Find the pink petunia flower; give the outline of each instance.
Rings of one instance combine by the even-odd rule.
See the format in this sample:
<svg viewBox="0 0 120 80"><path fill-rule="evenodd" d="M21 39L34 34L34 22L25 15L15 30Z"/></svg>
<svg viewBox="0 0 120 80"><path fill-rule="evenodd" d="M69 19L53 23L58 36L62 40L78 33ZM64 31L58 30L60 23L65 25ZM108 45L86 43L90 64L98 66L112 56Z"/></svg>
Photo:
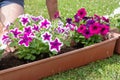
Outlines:
<svg viewBox="0 0 120 80"><path fill-rule="evenodd" d="M95 23L91 25L90 25L89 29L91 33L95 34L99 34L101 29L101 27L99 23Z"/></svg>
<svg viewBox="0 0 120 80"><path fill-rule="evenodd" d="M60 18L60 14L58 10L54 15L55 20L56 18Z"/></svg>
<svg viewBox="0 0 120 80"><path fill-rule="evenodd" d="M84 9L86 8L82 8L77 11L77 15L81 18L84 18L87 14L86 10Z"/></svg>
<svg viewBox="0 0 120 80"><path fill-rule="evenodd" d="M107 34L108 33L110 28L108 28L110 27L106 25L102 25L100 33L102 34L100 35L104 35L103 36Z"/></svg>
<svg viewBox="0 0 120 80"><path fill-rule="evenodd" d="M91 30L85 29L82 34L86 39L90 38L92 36L94 35L89 31Z"/></svg>
<svg viewBox="0 0 120 80"><path fill-rule="evenodd" d="M78 33L83 33L83 32L86 28L86 26L84 25L80 25L77 30Z"/></svg>

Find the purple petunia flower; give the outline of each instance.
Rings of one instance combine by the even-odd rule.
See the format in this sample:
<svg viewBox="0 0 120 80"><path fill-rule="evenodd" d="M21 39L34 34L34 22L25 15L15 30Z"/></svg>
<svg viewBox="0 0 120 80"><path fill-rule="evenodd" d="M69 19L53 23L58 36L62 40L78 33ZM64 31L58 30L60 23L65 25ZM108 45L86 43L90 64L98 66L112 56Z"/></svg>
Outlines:
<svg viewBox="0 0 120 80"><path fill-rule="evenodd" d="M108 23L109 23L109 19L107 19L107 18L103 16L102 19L104 21Z"/></svg>
<svg viewBox="0 0 120 80"><path fill-rule="evenodd" d="M105 25L102 25L100 33L102 34L100 35L104 35L103 36L107 34L109 31L109 26Z"/></svg>
<svg viewBox="0 0 120 80"><path fill-rule="evenodd" d="M89 31L91 30L85 29L82 34L84 36L85 36L86 39L90 38L90 37L94 35Z"/></svg>
<svg viewBox="0 0 120 80"><path fill-rule="evenodd" d="M11 41L7 33L3 35L2 38L3 43L6 44L10 43Z"/></svg>
<svg viewBox="0 0 120 80"><path fill-rule="evenodd" d="M45 19L41 21L40 24L41 29L42 28L46 28L47 29L51 26L51 22L49 20Z"/></svg>
<svg viewBox="0 0 120 80"><path fill-rule="evenodd" d="M71 24L72 22L72 18L67 18L66 20L68 24Z"/></svg>
<svg viewBox="0 0 120 80"><path fill-rule="evenodd" d="M87 20L86 25L88 27L91 25L95 23L95 21L91 19L89 20Z"/></svg>
<svg viewBox="0 0 120 80"><path fill-rule="evenodd" d="M57 27L55 30L56 33L60 33L59 34L64 32L65 31L64 28L60 27Z"/></svg>
<svg viewBox="0 0 120 80"><path fill-rule="evenodd" d="M10 37L6 34L7 35L3 35L2 40L10 39L8 38Z"/></svg>
<svg viewBox="0 0 120 80"><path fill-rule="evenodd" d="M21 22L23 26L26 26L30 21L28 17L28 15L22 15L18 18L20 18L20 22Z"/></svg>
<svg viewBox="0 0 120 80"><path fill-rule="evenodd" d="M99 34L101 29L101 27L99 23L95 23L91 25L90 25L89 29L91 33L95 34Z"/></svg>
<svg viewBox="0 0 120 80"><path fill-rule="evenodd" d="M40 18L39 17L31 16L31 19L36 22L40 21Z"/></svg>
<svg viewBox="0 0 120 80"><path fill-rule="evenodd" d="M20 37L19 44L20 45L24 45L25 47L29 47L29 43L32 42L33 38L29 36L27 35L29 34L24 34L24 35Z"/></svg>
<svg viewBox="0 0 120 80"><path fill-rule="evenodd" d="M86 8L82 8L78 10L77 14L80 18L84 18L87 14L86 10L84 9Z"/></svg>
<svg viewBox="0 0 120 80"><path fill-rule="evenodd" d="M78 33L83 33L83 32L86 28L86 26L84 25L80 25L77 30Z"/></svg>
<svg viewBox="0 0 120 80"><path fill-rule="evenodd" d="M11 27L9 26L13 24L9 22L7 22L7 23L3 29L4 32L4 30L8 30L8 28Z"/></svg>
<svg viewBox="0 0 120 80"><path fill-rule="evenodd" d="M74 14L74 20L75 18L74 22L79 23L80 21L80 17L76 14L75 16Z"/></svg>
<svg viewBox="0 0 120 80"><path fill-rule="evenodd" d="M9 32L12 32L15 38L18 38L19 34L23 33L17 28L14 29Z"/></svg>
<svg viewBox="0 0 120 80"><path fill-rule="evenodd" d="M29 35L30 34L32 33L32 29L31 26L28 26L24 28L24 33Z"/></svg>
<svg viewBox="0 0 120 80"><path fill-rule="evenodd" d="M76 30L76 27L78 27L74 24L68 24L67 22L66 27L70 28L68 29L72 31Z"/></svg>
<svg viewBox="0 0 120 80"><path fill-rule="evenodd" d="M38 16L38 17L40 21L44 20L44 17L42 16Z"/></svg>
<svg viewBox="0 0 120 80"><path fill-rule="evenodd" d="M64 24L60 19L58 22L58 27L63 27L64 25Z"/></svg>
<svg viewBox="0 0 120 80"><path fill-rule="evenodd" d="M51 39L52 35L48 32L45 32L45 33L41 35L43 42L47 42L51 41Z"/></svg>
<svg viewBox="0 0 120 80"><path fill-rule="evenodd" d="M32 30L40 32L39 31L40 29L38 25L37 27L36 23L35 26L34 24Z"/></svg>
<svg viewBox="0 0 120 80"><path fill-rule="evenodd" d="M90 19L92 19L92 17L88 17L86 16L82 18L85 22L86 21Z"/></svg>
<svg viewBox="0 0 120 80"><path fill-rule="evenodd" d="M54 51L59 52L63 44L62 41L61 43L59 39L55 39L54 41L50 41L49 46L50 46L49 50L50 48L50 51Z"/></svg>

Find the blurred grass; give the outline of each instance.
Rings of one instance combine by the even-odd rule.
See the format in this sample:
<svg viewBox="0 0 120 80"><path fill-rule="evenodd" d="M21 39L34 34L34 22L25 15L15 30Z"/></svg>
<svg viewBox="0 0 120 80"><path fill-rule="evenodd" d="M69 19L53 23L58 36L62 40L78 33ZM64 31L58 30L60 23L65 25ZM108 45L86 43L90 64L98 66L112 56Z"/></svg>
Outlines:
<svg viewBox="0 0 120 80"><path fill-rule="evenodd" d="M115 8L117 8L119 6L118 2L119 4L119 0L71 0L67 1L63 0L58 0L58 5L60 6L58 6L61 13L61 17L62 16L70 17L74 15L74 14L79 8L84 7L85 7L88 12L88 15L98 14L99 15L104 15L111 14ZM41 15L49 17L48 16L47 11L46 4L45 0L34 0L36 1L32 0L25 0L25 12L30 14L37 15Z"/></svg>
<svg viewBox="0 0 120 80"><path fill-rule="evenodd" d="M47 78L42 79L45 80L120 80L120 55L114 54L111 58L99 61L98 61L91 63L88 65L74 69L61 73L57 74ZM58 5L61 15L62 18L73 17L73 16L78 9L82 7L85 7L88 13L86 14L89 16L91 16L95 14L102 15L110 15L114 10L116 8L120 7L119 3L120 1L120 0L58 0L59 6ZM45 0L25 0L25 13L31 14L36 16L41 15L45 17L45 18L49 18L46 6L46 4ZM114 22L112 19L111 22L112 26L114 26Z"/></svg>

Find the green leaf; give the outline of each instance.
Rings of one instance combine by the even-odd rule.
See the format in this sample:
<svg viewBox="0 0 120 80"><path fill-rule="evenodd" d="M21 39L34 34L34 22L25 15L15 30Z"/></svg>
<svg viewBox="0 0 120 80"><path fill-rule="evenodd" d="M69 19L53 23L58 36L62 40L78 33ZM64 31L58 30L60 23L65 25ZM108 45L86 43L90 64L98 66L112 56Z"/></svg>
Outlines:
<svg viewBox="0 0 120 80"><path fill-rule="evenodd" d="M2 52L3 54L4 50L0 50L0 59L2 56Z"/></svg>

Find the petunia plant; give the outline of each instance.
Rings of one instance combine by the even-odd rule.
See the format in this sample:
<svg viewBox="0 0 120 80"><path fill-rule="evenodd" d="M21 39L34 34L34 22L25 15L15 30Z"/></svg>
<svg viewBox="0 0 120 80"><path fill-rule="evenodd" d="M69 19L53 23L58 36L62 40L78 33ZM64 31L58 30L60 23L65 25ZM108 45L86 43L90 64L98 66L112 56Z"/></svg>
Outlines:
<svg viewBox="0 0 120 80"><path fill-rule="evenodd" d="M3 39L3 43L9 45L11 47L15 47L17 51L15 52L18 57L23 59L30 60L35 60L39 55L42 59L43 58L51 56L58 54L63 46L70 46L70 37L72 32L68 24L66 28L65 26L67 25L60 20L59 19L51 22L51 21L48 20L41 16L37 16L37 17L31 15L25 14L20 16L19 16L17 20L16 20L14 24L11 24L8 28L9 32L4 35L3 36L2 41Z"/></svg>
<svg viewBox="0 0 120 80"><path fill-rule="evenodd" d="M107 39L107 35L109 32L110 27L109 20L108 18L102 16L102 17L95 14L96 15L88 17L87 14L87 10L86 12L85 8L82 8L78 10L74 17L74 19L73 23L77 25L77 28L75 33L73 37L73 41L74 39L76 43L80 43L85 46L91 45L95 43L96 43L103 41L106 37Z"/></svg>
<svg viewBox="0 0 120 80"><path fill-rule="evenodd" d="M64 19L64 23L61 19L57 19L53 21L50 21L41 16L34 16L26 14L24 14L18 17L16 21L8 27L9 32L5 34L2 39L3 43L8 45L12 47L15 47L17 51L15 53L19 58L27 60L33 60L37 59L38 55L41 59L43 58L52 56L61 53L61 49L62 50L69 47L74 47L78 46L78 48L94 44L102 41L106 39L109 32L110 25L109 23L109 19L105 18L106 17L101 17L95 14L96 15L88 17L85 8L82 8L78 10L73 19L71 18L67 18L66 21ZM57 18L58 14L58 12L56 15ZM74 42L74 46L73 44Z"/></svg>

